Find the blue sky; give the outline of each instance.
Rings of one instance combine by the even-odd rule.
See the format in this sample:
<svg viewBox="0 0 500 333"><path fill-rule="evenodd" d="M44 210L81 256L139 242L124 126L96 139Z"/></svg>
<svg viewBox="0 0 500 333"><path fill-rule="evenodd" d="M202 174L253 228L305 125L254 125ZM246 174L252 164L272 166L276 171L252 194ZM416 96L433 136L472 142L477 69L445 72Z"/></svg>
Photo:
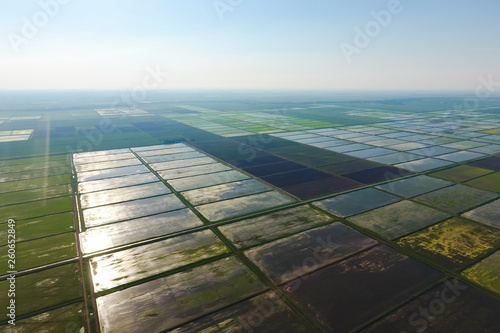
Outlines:
<svg viewBox="0 0 500 333"><path fill-rule="evenodd" d="M371 12L387 11L391 1L365 0L354 1L318 0L145 0L141 1L119 0L26 0L20 1L0 0L0 89L128 89L141 84L148 67L158 67L170 74L160 83L159 88L312 89L409 90L473 90L477 85L478 77L492 74L500 80L500 19L500 0L471 1L457 0L401 0L387 25L373 31L369 45L360 47L346 59L340 45L355 46L356 26L363 32L367 24L375 22ZM55 14L45 22L40 4L61 1ZM40 26L32 36L22 32L26 22L36 23ZM217 12L215 2L230 11Z"/></svg>

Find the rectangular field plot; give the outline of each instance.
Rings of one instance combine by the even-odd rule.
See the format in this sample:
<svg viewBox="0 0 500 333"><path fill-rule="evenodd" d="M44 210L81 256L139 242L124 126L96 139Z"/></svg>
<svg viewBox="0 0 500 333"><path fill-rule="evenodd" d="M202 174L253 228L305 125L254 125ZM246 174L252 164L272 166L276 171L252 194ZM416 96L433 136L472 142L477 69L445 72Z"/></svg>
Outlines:
<svg viewBox="0 0 500 333"><path fill-rule="evenodd" d="M207 174L182 178L177 179L168 181L176 190L181 192L205 187L210 186L224 184L232 182L241 181L250 177L244 174L234 170L229 170L216 173Z"/></svg>
<svg viewBox="0 0 500 333"><path fill-rule="evenodd" d="M415 326L421 327L421 325L411 325L411 323L428 323L428 331L437 332L460 332L465 327L472 327L479 332L495 332L500 324L500 319L496 311L500 306L498 299L487 295L481 291L456 279L451 279L440 284L385 316L366 328L362 332L367 333L408 332L417 332ZM436 313L439 308L439 315L432 316L432 321L428 322L425 316L432 308ZM481 315L478 314L478 309L481 309Z"/></svg>
<svg viewBox="0 0 500 333"><path fill-rule="evenodd" d="M462 162L479 158L486 156L483 154L473 152L463 151L459 151L457 152L451 153L437 156L438 158L455 162Z"/></svg>
<svg viewBox="0 0 500 333"><path fill-rule="evenodd" d="M237 160L233 163L231 163L231 164L243 169L261 166L273 164L287 161L287 160L277 156L268 154L263 156L256 157L252 159L247 159Z"/></svg>
<svg viewBox="0 0 500 333"><path fill-rule="evenodd" d="M16 241L19 242L42 237L73 231L74 229L73 213L71 212L44 216L26 220L17 221L16 226ZM3 222L0 226L0 244L2 245L7 244L8 236L8 224Z"/></svg>
<svg viewBox="0 0 500 333"><path fill-rule="evenodd" d="M25 190L13 192L4 193L0 193L0 206L15 204L44 199L60 197L71 195L71 185L57 185L55 186L46 187L35 189Z"/></svg>
<svg viewBox="0 0 500 333"><path fill-rule="evenodd" d="M500 279L498 278L500 275L500 251L498 251L484 259L477 264L464 271L462 275L474 282L500 295ZM500 326L500 320L499 323Z"/></svg>
<svg viewBox="0 0 500 333"><path fill-rule="evenodd" d="M101 206L138 199L142 199L172 193L162 182L156 182L142 185L138 185L122 188L106 190L80 195L80 201L82 209L84 209Z"/></svg>
<svg viewBox="0 0 500 333"><path fill-rule="evenodd" d="M15 159L0 161L0 173L19 173L23 172L36 170L41 169L50 169L61 168L67 169L68 165L67 159L65 155L57 156L50 156L50 155L44 158L29 158Z"/></svg>
<svg viewBox="0 0 500 333"><path fill-rule="evenodd" d="M359 158L370 158L374 157L388 155L386 154L396 153L396 151L384 148L369 148L371 149L358 150L358 151L346 153L348 155L353 156Z"/></svg>
<svg viewBox="0 0 500 333"><path fill-rule="evenodd" d="M117 168L121 167L137 165L142 164L139 160L135 158L130 158L132 159L127 159L112 161L93 162L86 164L78 164L75 166L78 173L99 170Z"/></svg>
<svg viewBox="0 0 500 333"><path fill-rule="evenodd" d="M30 139L34 131L33 129L29 129L27 130L23 130L5 131L1 131L0 134L0 143L5 143L19 141L26 141Z"/></svg>
<svg viewBox="0 0 500 333"><path fill-rule="evenodd" d="M226 253L230 250L209 230L205 230L137 247L100 256L93 257L90 262L92 267L92 271L94 286L94 290L98 292L132 282L208 258Z"/></svg>
<svg viewBox="0 0 500 333"><path fill-rule="evenodd" d="M411 258L404 256L385 246L378 246L372 249L340 262L321 269L309 275L306 279L292 281L286 285L285 289L304 311L317 319L328 332L349 332L366 321L380 314L406 299L415 293L425 288L441 278L444 275Z"/></svg>
<svg viewBox="0 0 500 333"><path fill-rule="evenodd" d="M435 156L448 154L458 151L455 149L437 146L431 146L429 147L412 150L409 150L408 153L410 153L420 155L427 157L433 157Z"/></svg>
<svg viewBox="0 0 500 333"><path fill-rule="evenodd" d="M20 172L0 173L0 183L9 182L15 182L25 180L44 178L55 176L59 176L64 177L64 175L69 174L70 171L66 163L62 163L57 166L45 168L43 169L27 170Z"/></svg>
<svg viewBox="0 0 500 333"><path fill-rule="evenodd" d="M375 188L381 189L394 194L409 198L429 192L445 187L453 185L453 183L446 181L422 175L418 176L394 181L377 186Z"/></svg>
<svg viewBox="0 0 500 333"><path fill-rule="evenodd" d="M212 332L217 332L221 326L229 332L244 332L250 326L247 322L235 319L238 318L252 318L263 309L272 309L265 316L259 317L257 323L262 323L261 327L267 332L282 332L309 333L310 329L284 304L274 292L270 291L243 302L239 303L190 323L172 331L172 333Z"/></svg>
<svg viewBox="0 0 500 333"><path fill-rule="evenodd" d="M197 166L205 165L209 164L216 163L216 161L209 157L199 157L197 158L180 160L165 162L156 163L152 163L151 166L155 171L161 172L165 170L169 170Z"/></svg>
<svg viewBox="0 0 500 333"><path fill-rule="evenodd" d="M6 221L9 219L21 220L66 212L70 212L73 211L73 204L71 196L64 197L47 199L46 199L25 203L17 204L9 206L0 207L0 221Z"/></svg>
<svg viewBox="0 0 500 333"><path fill-rule="evenodd" d="M105 179L82 182L78 184L78 190L80 194L86 193L109 190L113 189L124 188L131 186L144 184L158 182L158 177L151 173L145 173L143 174L122 176L122 177L109 178Z"/></svg>
<svg viewBox="0 0 500 333"><path fill-rule="evenodd" d="M394 165L397 167L416 172L421 172L439 168L453 164L453 162L449 161L442 160L434 158L423 158L421 159L412 161L398 164Z"/></svg>
<svg viewBox="0 0 500 333"><path fill-rule="evenodd" d="M81 249L85 254L96 252L130 244L136 242L162 236L197 227L203 226L202 222L190 209L182 209L173 211L131 220L90 228L80 234Z"/></svg>
<svg viewBox="0 0 500 333"><path fill-rule="evenodd" d="M351 173L343 174L343 177L362 183L367 184L371 184L380 182L385 180L397 178L405 176L411 174L411 173L405 170L398 168L390 166L381 166L376 168L359 171Z"/></svg>
<svg viewBox="0 0 500 333"><path fill-rule="evenodd" d="M146 166L139 164L139 165L123 167L92 171L77 173L79 183L80 182L105 179L124 176L141 174L150 172Z"/></svg>
<svg viewBox="0 0 500 333"><path fill-rule="evenodd" d="M137 147L131 148L132 151L139 154L142 157L152 156L156 155L171 154L190 152L194 151L193 149L183 144L170 144L168 145L159 145L155 146Z"/></svg>
<svg viewBox="0 0 500 333"><path fill-rule="evenodd" d="M252 167L242 168L247 172L255 176L259 177L271 175L279 173L288 172L306 168L306 166L304 165L288 161L283 158L283 162L276 163L270 164L266 164Z"/></svg>
<svg viewBox="0 0 500 333"><path fill-rule="evenodd" d="M463 216L482 223L488 225L492 226L500 230L500 219L498 218L500 215L500 199L495 201L476 208L467 212L463 214Z"/></svg>
<svg viewBox="0 0 500 333"><path fill-rule="evenodd" d="M413 232L419 229L443 220L449 216L449 215L422 205L417 204L410 201L402 201L358 215L349 218L348 220L361 227L368 229L385 238L390 239L394 239Z"/></svg>
<svg viewBox="0 0 500 333"><path fill-rule="evenodd" d="M463 184L476 188L492 192L500 193L500 172L497 172L471 180Z"/></svg>
<svg viewBox="0 0 500 333"><path fill-rule="evenodd" d="M331 164L325 166L321 166L319 169L328 173L336 175L340 175L350 173L362 171L382 166L381 164L366 160L355 159L355 160L348 161L337 163L335 162Z"/></svg>
<svg viewBox="0 0 500 333"><path fill-rule="evenodd" d="M430 176L459 183L495 172L493 170L485 169L477 167L466 165L462 165L435 172L430 174Z"/></svg>
<svg viewBox="0 0 500 333"><path fill-rule="evenodd" d="M247 247L259 244L313 227L318 225L327 223L332 221L332 218L307 206L299 206L299 207L281 210L277 212L267 214L254 218L245 219L240 221L219 227L219 229L232 243L238 247Z"/></svg>
<svg viewBox="0 0 500 333"><path fill-rule="evenodd" d="M245 180L222 184L184 192L182 194L192 205L200 205L222 200L231 199L247 195L270 191L273 189L252 179Z"/></svg>
<svg viewBox="0 0 500 333"><path fill-rule="evenodd" d="M385 155L381 155L367 158L369 159L369 160L381 163L386 164L394 165L413 161L418 160L422 158L420 155L413 154L406 152L395 152L397 153L392 153Z"/></svg>
<svg viewBox="0 0 500 333"><path fill-rule="evenodd" d="M118 149L115 149L99 151L84 152L80 153L73 154L73 160L75 164L88 163L92 162L92 160L84 162L87 158L104 159L98 161L107 161L115 159L121 158L131 158L134 156L129 153L131 153L130 149L126 148L122 148Z"/></svg>
<svg viewBox="0 0 500 333"><path fill-rule="evenodd" d="M284 187L283 188L286 192L291 194L302 200L310 199L316 197L328 195L333 193L346 191L352 189L363 186L363 184L357 182L352 180L341 177L331 176L317 180Z"/></svg>
<svg viewBox="0 0 500 333"><path fill-rule="evenodd" d="M364 212L399 201L400 199L395 196L373 189L369 188L343 194L319 201L315 202L314 205L337 216L346 217Z"/></svg>
<svg viewBox="0 0 500 333"><path fill-rule="evenodd" d="M86 227L91 227L143 217L184 208L186 206L173 194L166 195L150 198L140 199L132 201L93 208L90 208L83 211L83 215Z"/></svg>
<svg viewBox="0 0 500 333"><path fill-rule="evenodd" d="M135 155L129 151L125 149L121 149L119 150L109 151L110 153L101 152L85 153L79 153L73 155L73 163L77 166L88 164L93 164L97 165L100 163L111 163L126 160L134 159Z"/></svg>
<svg viewBox="0 0 500 333"><path fill-rule="evenodd" d="M69 301L83 300L83 294L81 286L81 274L78 264L69 264L49 269L47 269L39 272L16 277L16 297L20 300L24 300L21 302L16 302L16 317L33 312L54 307ZM8 290L9 280L0 281L0 290ZM0 306L7 308L9 300L6 296L0 299ZM0 318L5 320L8 318L5 311Z"/></svg>
<svg viewBox="0 0 500 333"><path fill-rule="evenodd" d="M159 332L190 321L202 315L219 309L260 292L265 288L263 283L235 258L231 257L182 272L131 287L127 289L97 298L97 306L99 311L101 331L106 332Z"/></svg>
<svg viewBox="0 0 500 333"><path fill-rule="evenodd" d="M444 222L435 225L421 231L405 237L398 241L399 245L409 248L414 251L427 257L438 264L452 270L458 271L465 267L475 260L476 258L494 250L500 248L500 231L488 228L478 223L471 222L457 218L453 218Z"/></svg>
<svg viewBox="0 0 500 333"><path fill-rule="evenodd" d="M485 154L496 154L500 153L500 145L498 144L491 144L493 145L488 145L480 147L468 149L471 151L472 151Z"/></svg>
<svg viewBox="0 0 500 333"><path fill-rule="evenodd" d="M174 169L158 171L158 174L164 179L173 180L179 178L183 178L218 172L232 170L228 167L215 161L212 162L214 163L195 166L191 166Z"/></svg>
<svg viewBox="0 0 500 333"><path fill-rule="evenodd" d="M302 170L292 171L278 174L276 175L262 177L263 180L273 185L278 187L282 187L294 185L311 181L332 177L327 173L312 169L304 169Z"/></svg>
<svg viewBox="0 0 500 333"><path fill-rule="evenodd" d="M463 185L458 184L453 186L441 189L416 197L415 200L453 213L460 213L498 197L497 194Z"/></svg>
<svg viewBox="0 0 500 333"><path fill-rule="evenodd" d="M166 154L150 156L143 156L143 154L138 154L148 163L153 164L157 166L156 169L162 169L162 162L167 162L183 160L192 160L190 159L205 157L205 155L199 152L193 150L189 152L170 154ZM164 165L168 165L172 163L168 163ZM183 163L182 161L178 163Z"/></svg>
<svg viewBox="0 0 500 333"><path fill-rule="evenodd" d="M86 328L86 319L84 303L83 302L58 308L41 313L40 314L22 319L16 319L15 325L17 332L63 332L66 330L73 330L76 332L83 332ZM5 326L0 326L0 332L7 332L11 331L8 327L12 325L8 324Z"/></svg>
<svg viewBox="0 0 500 333"><path fill-rule="evenodd" d="M22 242L16 244L16 270L23 270L61 261L67 259L74 258L77 256L76 241L75 233L71 232ZM0 255L0 260L4 263L2 269L4 271L8 271L7 263L8 259L7 252L7 247L4 247L4 255Z"/></svg>
<svg viewBox="0 0 500 333"><path fill-rule="evenodd" d="M340 260L345 257L377 244L375 240L371 239L352 229L340 223L334 223L333 225L325 226L307 231L250 249L245 251L245 255L257 265L274 281L279 284L293 279L327 265Z"/></svg>
<svg viewBox="0 0 500 333"><path fill-rule="evenodd" d="M295 200L288 196L275 191L271 191L263 193L250 195L243 197L216 202L198 206L195 207L199 212L205 216L208 220L213 222L225 219L255 212L283 205L294 202Z"/></svg>

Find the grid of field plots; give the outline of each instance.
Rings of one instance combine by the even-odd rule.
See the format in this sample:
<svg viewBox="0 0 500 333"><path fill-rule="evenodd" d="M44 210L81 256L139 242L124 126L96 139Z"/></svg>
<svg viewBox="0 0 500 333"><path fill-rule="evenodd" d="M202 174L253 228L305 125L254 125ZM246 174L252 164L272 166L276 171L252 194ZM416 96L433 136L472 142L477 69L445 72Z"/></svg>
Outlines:
<svg viewBox="0 0 500 333"><path fill-rule="evenodd" d="M311 129L325 127L335 125L327 122L305 119L301 119L278 114L270 114L262 112L234 113L223 113L216 111L184 106L200 113L192 115L167 115L168 118L187 124L224 137L231 137L255 134L256 133L273 133L285 131L294 131Z"/></svg>
<svg viewBox="0 0 500 333"><path fill-rule="evenodd" d="M165 321L164 315L181 316L178 320L190 319L190 313L169 313L183 302L174 295L180 291L165 285L166 279L174 281L189 273L174 274L171 278L163 277L197 263L207 262L207 266L197 268L207 274L213 270L230 270L229 278L223 275L218 280L201 279L195 274L196 279L186 283L194 288L202 288L205 283L213 284L213 288L222 288L219 293L229 293L228 301L246 297L219 285L232 279L249 279L249 292L263 289L258 280L232 256L226 239L209 226L213 222L282 206L296 201L292 198L183 144L169 145L76 154L72 156L77 179L83 231L80 235L81 245L84 256L89 254L92 280L100 322L103 331L141 331L145 323L127 314L138 307L144 312L149 326L159 330L174 326L175 321ZM134 299L156 292L159 288L165 288L158 296L165 297L165 301L157 303L154 297L145 303ZM183 289L182 280L176 283ZM128 285L129 289L119 290ZM162 314L154 314L161 309ZM200 313L205 311L201 306Z"/></svg>
<svg viewBox="0 0 500 333"><path fill-rule="evenodd" d="M323 129L272 134L274 136L355 157L391 165L412 171L422 172L486 156L493 153L500 153L500 135L487 134L487 130L481 132L467 131L463 129L459 131L453 131L451 135L445 132L448 128L442 128L430 127L428 121L415 121L384 123L373 126L357 126ZM476 129L498 127L499 123L474 127ZM422 132L422 128L444 133L440 135ZM409 130L403 130L398 128L404 128Z"/></svg>
<svg viewBox="0 0 500 333"><path fill-rule="evenodd" d="M29 130L24 130L4 131L0 131L0 142L5 142L22 141L29 140L31 137L34 130L32 129L27 129Z"/></svg>
<svg viewBox="0 0 500 333"><path fill-rule="evenodd" d="M263 128L235 127L238 131L223 133L217 127L204 129L219 136L207 136L207 140L80 153L31 159L6 159L0 162L0 233L7 234L6 220L13 217L17 222L18 242L17 283L20 290L17 322L14 330L3 316L0 332L305 332L497 332L500 322L500 158L499 121L492 115L464 117L459 121L442 122L442 114L413 115L365 112L381 121L367 125L338 126L328 123L307 124L295 117L300 126L287 128L281 115L268 134ZM6 306L7 276L2 276L0 306ZM190 119L198 120L216 111L192 107L201 113ZM247 113L234 113L250 124ZM208 118L195 126L202 129Z"/></svg>
<svg viewBox="0 0 500 333"><path fill-rule="evenodd" d="M15 284L16 288L16 327L6 323L8 313L2 310L1 319L5 326L0 326L0 332L76 332L85 326L86 309L81 266L78 262L77 239L74 226L74 209L68 156L65 154L31 158L11 159L0 162L0 218L1 260L2 274L8 271L17 271ZM8 219L15 219L16 241L15 268L8 266L7 237L9 233ZM5 309L9 306L7 295L11 283L3 275L0 282L0 306Z"/></svg>
<svg viewBox="0 0 500 333"><path fill-rule="evenodd" d="M450 313L467 313L470 302L492 310L498 307L498 300L452 278L461 276L495 292L492 270L500 243L500 233L493 217L498 210L498 194L445 179L438 171L434 176L415 175L303 204L202 153L182 144L178 144L74 155L82 214L83 231L80 235L83 252L88 258L100 327L104 332L173 330L177 332L193 332L217 329L228 331L256 326L285 331L349 331L408 301L407 305L399 307L399 324L391 315L374 323L368 330L383 330L387 325L406 325L416 303L409 300L417 295L418 304L429 305L437 295L453 287L464 297L451 305ZM495 156L457 167L481 169L485 176L494 174ZM478 324L487 329L495 320L493 313ZM433 325L453 328L453 324L444 319ZM242 215L266 209L271 212L247 217ZM360 287L367 280L376 292ZM339 301L331 302L333 294Z"/></svg>
<svg viewBox="0 0 500 333"><path fill-rule="evenodd" d="M138 109L134 108L109 108L107 109L96 109L96 112L103 117L137 117L141 116L152 115L151 114L143 110Z"/></svg>

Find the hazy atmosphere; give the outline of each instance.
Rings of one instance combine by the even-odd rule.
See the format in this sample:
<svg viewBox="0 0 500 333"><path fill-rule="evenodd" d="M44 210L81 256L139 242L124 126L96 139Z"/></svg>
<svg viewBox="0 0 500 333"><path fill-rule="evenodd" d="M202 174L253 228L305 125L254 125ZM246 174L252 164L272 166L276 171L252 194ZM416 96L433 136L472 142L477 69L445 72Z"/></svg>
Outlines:
<svg viewBox="0 0 500 333"><path fill-rule="evenodd" d="M497 63L500 53L500 41L498 37L500 2L493 0L477 2L461 0L425 1L359 1L317 0L313 1L213 0L78 1L74 0L11 1L3 0L0 15L0 57L1 89L124 89L135 86L143 77L149 66L167 74L160 84L160 88L356 89L371 90L473 90L480 75L499 74Z"/></svg>

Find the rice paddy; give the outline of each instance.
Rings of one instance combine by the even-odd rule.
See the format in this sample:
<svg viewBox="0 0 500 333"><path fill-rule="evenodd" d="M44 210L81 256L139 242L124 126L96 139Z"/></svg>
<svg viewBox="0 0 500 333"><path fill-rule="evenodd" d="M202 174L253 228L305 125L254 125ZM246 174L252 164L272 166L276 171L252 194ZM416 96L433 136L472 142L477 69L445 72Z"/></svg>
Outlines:
<svg viewBox="0 0 500 333"><path fill-rule="evenodd" d="M144 104L139 108L102 108L49 114L7 117L0 123L0 231L1 290L8 291L8 219L16 220L17 319L14 331L4 313L0 321L0 332L267 332L367 332L414 331L423 324L419 309L437 307L437 298L447 305L432 321L425 321L429 331L458 331L462 326L485 332L498 328L500 247L500 166L500 123L495 115L484 113L481 119L472 116L459 127L435 120L445 115L441 111L413 113L341 109L338 119L318 116L327 106L298 107L286 114L264 108L225 112L206 107L178 103L169 105L169 112L158 113ZM103 119L110 120L114 128L99 144L66 150L89 138L77 133L95 130ZM33 130L8 130L14 121ZM62 119L47 132L48 119ZM29 136L21 141L2 139L17 136ZM310 120L295 115L310 112ZM5 292L0 305L8 306ZM48 154L34 154L44 147ZM51 144L42 139L51 136Z"/></svg>

